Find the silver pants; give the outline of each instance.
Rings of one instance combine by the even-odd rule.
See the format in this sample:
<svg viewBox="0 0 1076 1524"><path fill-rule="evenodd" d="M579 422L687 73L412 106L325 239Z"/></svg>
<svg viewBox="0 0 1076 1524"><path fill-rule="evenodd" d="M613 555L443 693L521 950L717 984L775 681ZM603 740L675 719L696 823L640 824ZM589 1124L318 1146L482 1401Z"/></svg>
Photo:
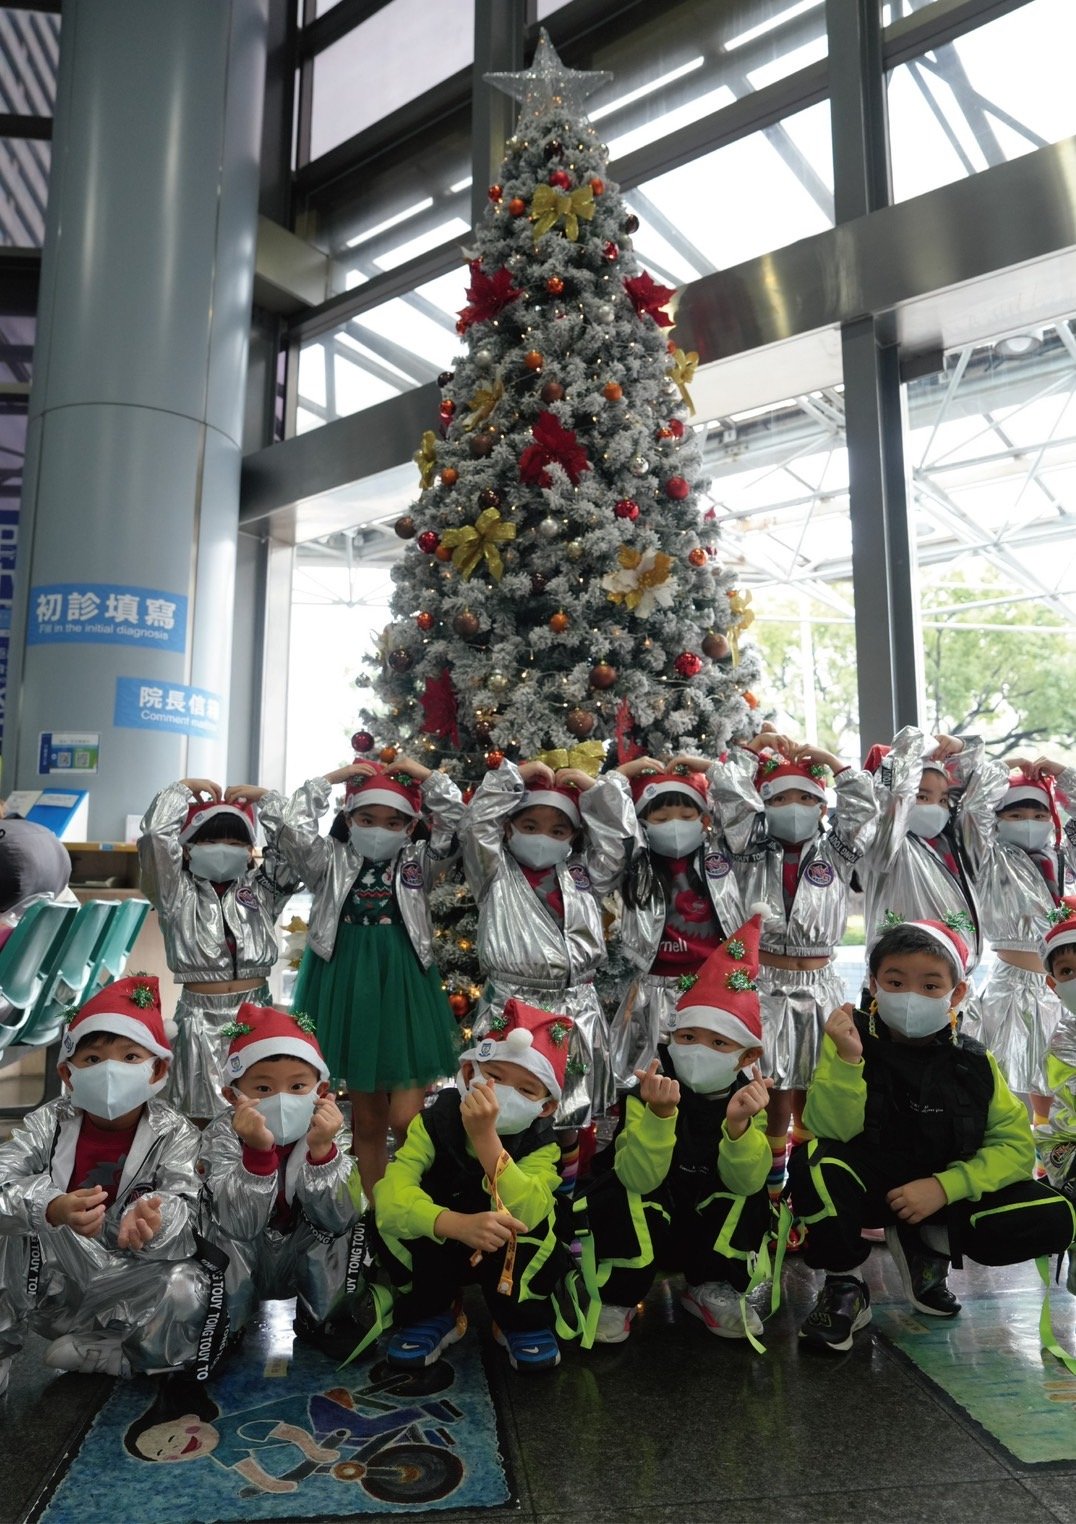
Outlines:
<svg viewBox="0 0 1076 1524"><path fill-rule="evenodd" d="M487 1035L491 1018L502 1011L507 1000L514 997L527 1004L565 1015L574 1022L569 1045L568 1063L561 1100L553 1119L554 1128L573 1129L588 1126L592 1116L605 1115L614 1097L609 1057L609 1038L608 1027L593 984L586 983L563 989L552 989L491 978L486 983L476 1011L473 1030L476 1037Z"/></svg>
<svg viewBox="0 0 1076 1524"><path fill-rule="evenodd" d="M268 1228L253 1243L232 1242L225 1247L231 1259L225 1277L230 1329L234 1332L244 1326L261 1300L296 1297L298 1305L316 1322L323 1322L344 1292L351 1235L346 1232L326 1242L302 1218L291 1232L284 1234Z"/></svg>
<svg viewBox="0 0 1076 1524"><path fill-rule="evenodd" d="M612 1023L609 1048L613 1082L618 1092L636 1085L635 1070L646 1068L657 1055L658 1044L668 1041L675 1016L676 1005L681 993L679 976L661 976L648 973L636 975L629 984Z"/></svg>
<svg viewBox="0 0 1076 1524"><path fill-rule="evenodd" d="M1011 965L999 960L994 966L980 992L968 1000L965 1007L962 1030L979 1041L994 1054L1000 1069L1010 1088L1018 1094L1050 1094L1045 1072L1045 1062L1050 1040L1061 1018L1062 1008L1057 997L1046 985L1044 974Z"/></svg>
<svg viewBox="0 0 1076 1524"><path fill-rule="evenodd" d="M173 1059L165 1097L178 1111L191 1118L210 1119L228 1107L220 1092L229 1042L220 1035L220 1029L234 1020L241 1003L271 1004L270 988L265 984L247 991L212 995L192 993L184 987L176 1011L177 1034L173 1041Z"/></svg>
<svg viewBox="0 0 1076 1524"><path fill-rule="evenodd" d="M757 976L763 1032L763 1073L773 1079L775 1090L806 1090L817 1064L825 1024L833 1010L845 1002L844 984L831 965L817 970L787 970L763 965Z"/></svg>

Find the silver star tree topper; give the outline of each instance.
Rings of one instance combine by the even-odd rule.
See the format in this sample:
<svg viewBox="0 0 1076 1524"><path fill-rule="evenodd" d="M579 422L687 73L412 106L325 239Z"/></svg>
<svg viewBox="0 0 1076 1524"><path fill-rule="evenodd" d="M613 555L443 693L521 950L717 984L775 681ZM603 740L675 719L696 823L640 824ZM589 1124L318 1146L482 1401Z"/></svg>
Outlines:
<svg viewBox="0 0 1076 1524"><path fill-rule="evenodd" d="M609 71L576 71L563 65L547 33L543 27L529 70L511 73L488 73L483 76L486 81L523 104L521 122L553 112L563 112L568 119L579 121L585 120L584 100L614 78Z"/></svg>

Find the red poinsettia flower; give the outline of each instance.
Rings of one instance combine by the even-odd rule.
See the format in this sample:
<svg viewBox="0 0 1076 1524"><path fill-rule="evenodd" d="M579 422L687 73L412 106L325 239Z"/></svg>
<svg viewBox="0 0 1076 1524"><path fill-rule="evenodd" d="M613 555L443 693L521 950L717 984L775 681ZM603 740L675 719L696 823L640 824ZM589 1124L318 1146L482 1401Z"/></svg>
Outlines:
<svg viewBox="0 0 1076 1524"><path fill-rule="evenodd" d="M459 311L459 319L456 326L458 333L462 335L476 322L486 321L498 314L513 301L523 294L522 289L513 287L511 273L503 266L491 276L486 275L481 268L481 261L475 260L470 263L471 282L466 291L469 304Z"/></svg>
<svg viewBox="0 0 1076 1524"><path fill-rule="evenodd" d="M579 444L575 432L564 428L554 414L548 411L542 413L531 429L535 442L524 449L519 462L520 480L528 484L546 488L553 484L545 468L554 461L563 468L573 485L577 485L581 474L591 468L585 448Z"/></svg>
<svg viewBox="0 0 1076 1524"><path fill-rule="evenodd" d="M673 326L673 319L663 310L665 304L674 294L674 289L657 284L646 271L637 277L624 279L623 285L639 317L649 313L659 327L665 328Z"/></svg>

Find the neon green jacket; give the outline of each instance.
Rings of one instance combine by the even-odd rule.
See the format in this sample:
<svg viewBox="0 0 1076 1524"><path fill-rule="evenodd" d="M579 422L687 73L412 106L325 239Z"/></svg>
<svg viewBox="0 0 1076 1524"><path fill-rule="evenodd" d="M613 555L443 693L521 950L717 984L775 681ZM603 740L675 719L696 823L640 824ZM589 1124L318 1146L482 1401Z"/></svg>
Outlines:
<svg viewBox="0 0 1076 1524"><path fill-rule="evenodd" d="M655 1192L665 1180L672 1165L676 1141L677 1111L667 1118L658 1117L637 1095L631 1094L625 1097L625 1120L615 1144L614 1171L624 1188L643 1196ZM751 1195L764 1185L772 1163L765 1131L766 1113L756 1115L740 1137L735 1140L728 1135L727 1121L722 1122L716 1165L725 1189L736 1195Z"/></svg>

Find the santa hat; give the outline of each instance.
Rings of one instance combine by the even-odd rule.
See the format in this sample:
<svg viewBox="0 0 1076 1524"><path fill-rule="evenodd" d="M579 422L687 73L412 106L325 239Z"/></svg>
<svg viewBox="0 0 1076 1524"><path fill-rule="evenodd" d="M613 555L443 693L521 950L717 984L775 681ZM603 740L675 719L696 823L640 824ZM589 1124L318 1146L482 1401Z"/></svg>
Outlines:
<svg viewBox="0 0 1076 1524"><path fill-rule="evenodd" d="M171 1059L172 1053L165 1031L157 977L149 975L136 975L114 981L100 990L81 1006L66 1026L60 1044L59 1062L65 1062L70 1059L82 1039L93 1034L104 1034L129 1038L160 1058Z"/></svg>
<svg viewBox="0 0 1076 1524"><path fill-rule="evenodd" d="M547 788L527 789L511 814L517 814L530 807L544 805L558 809L567 816L574 828L578 828L582 822L578 802L579 795L577 789L568 785Z"/></svg>
<svg viewBox="0 0 1076 1524"><path fill-rule="evenodd" d="M1058 811L1053 777L1048 775L1036 780L1030 779L1021 769L1010 773L1007 790L995 807L995 812L999 813L1010 806L1025 803L1031 803L1046 807L1053 822L1055 844L1061 841L1061 823Z"/></svg>
<svg viewBox="0 0 1076 1524"><path fill-rule="evenodd" d="M1047 967L1050 956L1063 947L1076 944L1076 896L1064 896L1058 906L1048 914L1047 918L1050 923L1043 939L1043 960Z"/></svg>
<svg viewBox="0 0 1076 1524"><path fill-rule="evenodd" d="M348 778L345 796L345 811L351 812L362 804L387 806L411 818L418 818L421 813L421 797L418 782L405 775L392 775L379 767L375 774Z"/></svg>
<svg viewBox="0 0 1076 1524"><path fill-rule="evenodd" d="M222 1034L231 1037L224 1069L225 1079L230 1082L239 1078L253 1065L266 1058L289 1056L301 1059L316 1069L320 1080L328 1081L329 1072L316 1038L313 1019L304 1015L282 1012L272 1007L263 1007L244 1002L239 1008L235 1022L222 1029Z"/></svg>
<svg viewBox="0 0 1076 1524"><path fill-rule="evenodd" d="M558 1101L562 1096L571 1030L575 1022L566 1016L528 1005L514 997L506 1001L503 1012L491 1020L489 1033L460 1056L460 1062L482 1063L499 1060L518 1064L535 1075Z"/></svg>
<svg viewBox="0 0 1076 1524"><path fill-rule="evenodd" d="M211 800L193 802L189 807L178 838L182 844L188 844L200 829L211 820L222 816L231 818L240 829L235 834L249 837L252 846L256 839L256 817L253 802L231 803Z"/></svg>
<svg viewBox="0 0 1076 1524"><path fill-rule="evenodd" d="M868 752L863 765L866 772L873 774L877 773L883 761L890 753L892 748L889 744L875 743ZM935 770L941 772L948 780L950 775L945 762L939 759L928 759L921 762L921 770ZM936 744L932 737L925 737L925 747L932 747Z"/></svg>
<svg viewBox="0 0 1076 1524"><path fill-rule="evenodd" d="M825 768L819 765L806 765L793 762L776 753L770 753L762 762L756 773L756 787L763 801L767 802L781 793L793 788L800 789L812 794L822 801L826 799L824 781L827 775Z"/></svg>
<svg viewBox="0 0 1076 1524"><path fill-rule="evenodd" d="M767 904L752 906L752 914L739 930L710 954L692 985L686 990L677 1003L673 1031L685 1027L702 1027L749 1048L762 1044L762 1028L756 980L759 962L759 944L762 922L773 913Z"/></svg>
<svg viewBox="0 0 1076 1524"><path fill-rule="evenodd" d="M947 920L926 919L895 923L913 927L927 934L942 947L950 960L955 959L958 972L961 977L967 972L971 954L971 950L961 933L969 919L963 912L956 912Z"/></svg>
<svg viewBox="0 0 1076 1524"><path fill-rule="evenodd" d="M631 792L637 815L642 813L664 795L687 794L702 811L708 811L707 782L705 776L699 773L682 773L655 772L636 774L630 781Z"/></svg>

